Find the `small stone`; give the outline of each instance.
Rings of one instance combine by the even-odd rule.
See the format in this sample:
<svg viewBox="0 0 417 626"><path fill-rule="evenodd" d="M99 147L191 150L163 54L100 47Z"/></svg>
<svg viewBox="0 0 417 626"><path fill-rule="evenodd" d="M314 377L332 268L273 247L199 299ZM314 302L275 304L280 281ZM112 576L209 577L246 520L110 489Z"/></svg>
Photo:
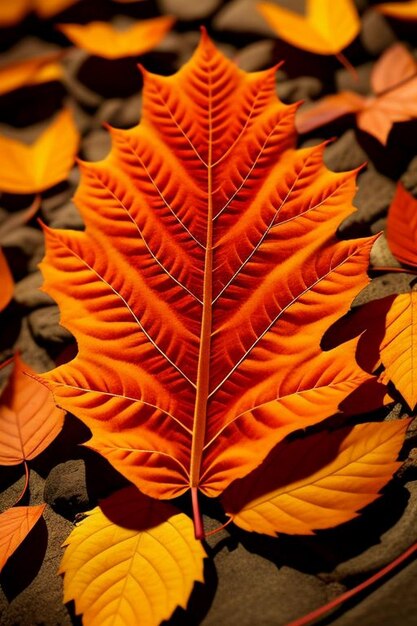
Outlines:
<svg viewBox="0 0 417 626"><path fill-rule="evenodd" d="M75 100L73 100L71 107L74 117L75 123L80 133L83 135L90 130L91 126L91 115L80 103Z"/></svg>
<svg viewBox="0 0 417 626"><path fill-rule="evenodd" d="M387 267L392 267L390 266L400 267L400 265L396 258L393 256L389 248L387 240L384 232L375 242L372 248L370 258L372 266ZM377 224L383 227L378 230L374 230L375 233L379 232L384 230L383 224L379 220L372 226L376 227Z"/></svg>
<svg viewBox="0 0 417 626"><path fill-rule="evenodd" d="M85 227L80 213L72 201L69 201L64 205L48 213L48 217L47 222L50 227L55 228L81 230Z"/></svg>
<svg viewBox="0 0 417 626"><path fill-rule="evenodd" d="M167 15L171 15L181 20L196 20L204 18L210 15L218 8L221 3L221 0L200 0L192 2L189 0L159 0L159 6L162 13Z"/></svg>
<svg viewBox="0 0 417 626"><path fill-rule="evenodd" d="M364 13L361 21L362 25L360 37L362 43L366 51L373 56L378 57L386 49L396 41L395 35L387 20L376 10L369 10Z"/></svg>
<svg viewBox="0 0 417 626"><path fill-rule="evenodd" d="M277 86L278 94L281 100L288 103L293 103L301 100L314 99L321 95L322 89L322 83L318 78L311 76L303 76L294 79L279 81Z"/></svg>
<svg viewBox="0 0 417 626"><path fill-rule="evenodd" d="M351 129L343 134L340 138L327 146L324 155L324 160L327 166L333 171L340 172L354 169L366 162L367 156L357 141L355 131Z"/></svg>
<svg viewBox="0 0 417 626"><path fill-rule="evenodd" d="M55 305L51 305L33 311L28 317L29 327L34 338L39 344L59 344L68 343L72 337L71 333L58 323L60 318L58 307Z"/></svg>
<svg viewBox="0 0 417 626"><path fill-rule="evenodd" d="M87 488L86 473L85 463L83 459L78 459L67 461L59 464L52 468L46 480L44 490L44 499L52 508L65 517L73 519L77 513L88 510L91 506Z"/></svg>
<svg viewBox="0 0 417 626"><path fill-rule="evenodd" d="M253 0L232 0L230 3L226 4L213 20L213 25L216 31L228 31L242 33L248 32L268 37L276 37L276 35L261 14L256 10L256 6Z"/></svg>
<svg viewBox="0 0 417 626"><path fill-rule="evenodd" d="M82 143L82 152L86 160L91 161L98 161L104 159L110 151L111 145L111 139L108 132L104 129L96 129L89 133L84 139Z"/></svg>
<svg viewBox="0 0 417 626"><path fill-rule="evenodd" d="M49 295L39 289L43 283L43 278L40 272L37 271L30 274L24 278L15 285L14 300L21 305L31 310L32 310L41 306L53 305L53 301Z"/></svg>
<svg viewBox="0 0 417 626"><path fill-rule="evenodd" d="M124 99L111 99L104 102L97 112L96 116L94 118L94 124L98 126L107 123L117 128L131 128L139 123L141 110L141 97L138 93L132 96Z"/></svg>
<svg viewBox="0 0 417 626"><path fill-rule="evenodd" d="M374 64L373 62L369 62L356 67L357 77L357 81L348 70L344 68L337 70L335 74L336 91L352 91L364 95L369 95L371 91L370 80L371 75Z"/></svg>
<svg viewBox="0 0 417 626"><path fill-rule="evenodd" d="M43 195L42 199L41 208L41 214L47 215L56 208L61 206L70 199L74 192L74 188L66 183L62 183L62 190L57 193L53 193L53 195Z"/></svg>
<svg viewBox="0 0 417 626"><path fill-rule="evenodd" d="M272 66L274 61L273 58L274 42L271 40L263 40L251 44L240 50L235 57L236 62L240 68L248 72L256 71L262 69Z"/></svg>

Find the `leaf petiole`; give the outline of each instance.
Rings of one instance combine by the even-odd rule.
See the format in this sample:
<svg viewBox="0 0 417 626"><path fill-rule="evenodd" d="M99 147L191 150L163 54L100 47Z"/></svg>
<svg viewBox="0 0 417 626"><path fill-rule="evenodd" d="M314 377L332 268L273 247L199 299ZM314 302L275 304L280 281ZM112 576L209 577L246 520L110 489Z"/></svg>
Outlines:
<svg viewBox="0 0 417 626"><path fill-rule="evenodd" d="M16 501L13 506L16 506L22 499L26 492L29 482L30 471L27 463L25 459L23 462L25 470L25 481L23 489L20 495Z"/></svg>
<svg viewBox="0 0 417 626"><path fill-rule="evenodd" d="M191 494L193 514L195 535L195 538L199 540L204 539L205 535L203 522L202 517L199 506L198 495L198 487L191 487Z"/></svg>

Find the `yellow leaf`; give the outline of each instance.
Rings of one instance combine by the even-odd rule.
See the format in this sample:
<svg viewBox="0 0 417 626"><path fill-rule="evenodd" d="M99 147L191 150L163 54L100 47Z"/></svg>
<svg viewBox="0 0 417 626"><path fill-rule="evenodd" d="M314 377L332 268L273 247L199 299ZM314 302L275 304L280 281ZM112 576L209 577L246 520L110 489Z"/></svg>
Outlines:
<svg viewBox="0 0 417 626"><path fill-rule="evenodd" d="M59 26L60 30L77 46L96 56L112 59L141 55L156 46L172 26L174 18L165 16L134 23L126 29L117 30L110 23L95 21L86 25L72 24L63 24Z"/></svg>
<svg viewBox="0 0 417 626"><path fill-rule="evenodd" d="M268 23L278 36L296 47L315 53L327 55L340 53L342 49L349 45L360 31L360 22L353 0L307 0L305 17L269 2L262 2L257 5L260 11Z"/></svg>
<svg viewBox="0 0 417 626"><path fill-rule="evenodd" d="M392 2L380 4L375 7L378 11L384 15L389 17L393 17L397 19L410 20L417 20L417 0L413 0L406 2Z"/></svg>
<svg viewBox="0 0 417 626"><path fill-rule="evenodd" d="M62 69L57 61L62 56L62 52L58 52L27 60L14 63L0 69L0 95L21 87L27 85L36 84L62 79Z"/></svg>
<svg viewBox="0 0 417 626"><path fill-rule="evenodd" d="M0 136L0 190L5 192L29 194L41 192L66 179L74 161L79 139L79 134L73 120L72 114L67 110L63 110L46 130L31 146L11 138Z"/></svg>
<svg viewBox="0 0 417 626"><path fill-rule="evenodd" d="M404 434L410 420L406 419L379 423L366 423L329 432L327 431L283 443L275 449L261 466L245 478L235 482L224 494L225 509L237 525L246 530L260 532L271 535L281 532L291 534L312 534L315 529L330 528L356 517L356 512L377 498L380 491L400 465L396 460L404 440Z"/></svg>
<svg viewBox="0 0 417 626"><path fill-rule="evenodd" d="M394 299L386 317L386 324L385 335L380 345L381 360L386 370L381 375L384 382L392 382L413 411L417 403L417 382L416 378L417 364L416 348L417 344L417 292L413 291L399 295Z"/></svg>
<svg viewBox="0 0 417 626"><path fill-rule="evenodd" d="M203 561L205 553L200 541L194 538L193 524L190 518L171 505L148 498L132 487L127 487L106 499L97 507L73 530L66 543L67 547L61 564L60 573L64 573L64 602L74 600L77 614L83 614L83 626L156 626L169 617L178 605L185 608L195 581L203 582Z"/></svg>
<svg viewBox="0 0 417 626"><path fill-rule="evenodd" d="M0 573L9 558L23 541L42 515L46 504L35 506L28 506L14 507L0 514Z"/></svg>

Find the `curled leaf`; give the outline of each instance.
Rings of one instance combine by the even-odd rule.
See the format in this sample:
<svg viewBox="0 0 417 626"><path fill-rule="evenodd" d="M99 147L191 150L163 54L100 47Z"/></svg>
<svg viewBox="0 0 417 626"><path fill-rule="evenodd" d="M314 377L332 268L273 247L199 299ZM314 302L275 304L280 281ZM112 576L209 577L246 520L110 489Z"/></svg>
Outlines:
<svg viewBox="0 0 417 626"><path fill-rule="evenodd" d="M87 514L86 518L74 529L65 544L66 548L59 571L64 575L64 602L74 600L77 614L83 614L83 626L103 626L107 624L131 624L137 626L158 626L163 620L168 619L177 606L186 606L195 581L203 582L203 564L205 553L200 541L195 539L191 519L174 507L148 498L132 487L128 487L111 496Z"/></svg>

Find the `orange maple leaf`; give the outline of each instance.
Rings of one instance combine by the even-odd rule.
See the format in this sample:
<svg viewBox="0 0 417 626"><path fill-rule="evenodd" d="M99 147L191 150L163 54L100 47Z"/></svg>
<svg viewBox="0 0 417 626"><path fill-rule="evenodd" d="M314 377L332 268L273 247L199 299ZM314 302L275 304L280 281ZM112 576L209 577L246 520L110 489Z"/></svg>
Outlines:
<svg viewBox="0 0 417 626"><path fill-rule="evenodd" d="M302 133L308 132L347 114L355 114L358 127L374 136L385 146L393 123L411 120L417 116L417 64L412 56L403 45L398 43L389 48L376 63L372 73L371 80L374 96L364 97L351 91L343 91L337 94L326 96L311 106L299 111L296 122L298 131Z"/></svg>
<svg viewBox="0 0 417 626"><path fill-rule="evenodd" d="M173 25L174 18L167 16L136 22L123 29L117 29L107 22L92 22L86 25L74 24L60 24L59 28L74 44L92 54L109 59L117 59L130 56L138 56L150 50L159 43Z"/></svg>
<svg viewBox="0 0 417 626"><path fill-rule="evenodd" d="M356 172L332 173L323 164L324 145L295 151L294 106L286 106L276 100L274 69L248 75L219 53L205 34L193 58L175 76L163 77L144 72L143 121L130 131L111 129L113 147L108 157L99 163L81 163L82 181L75 198L86 224L86 232L45 229L47 252L41 266L47 292L60 304L62 324L76 336L79 351L75 359L40 377L53 392L56 402L82 419L94 434L88 445L105 456L115 467L145 493L156 498L174 498L191 488L195 509L198 490L215 497L233 481L254 469L275 445L289 433L332 416L351 392L374 379L355 363L356 339L324 352L319 345L324 331L349 308L351 301L368 282L366 271L373 238L339 242L334 234L340 222L351 213Z"/></svg>

